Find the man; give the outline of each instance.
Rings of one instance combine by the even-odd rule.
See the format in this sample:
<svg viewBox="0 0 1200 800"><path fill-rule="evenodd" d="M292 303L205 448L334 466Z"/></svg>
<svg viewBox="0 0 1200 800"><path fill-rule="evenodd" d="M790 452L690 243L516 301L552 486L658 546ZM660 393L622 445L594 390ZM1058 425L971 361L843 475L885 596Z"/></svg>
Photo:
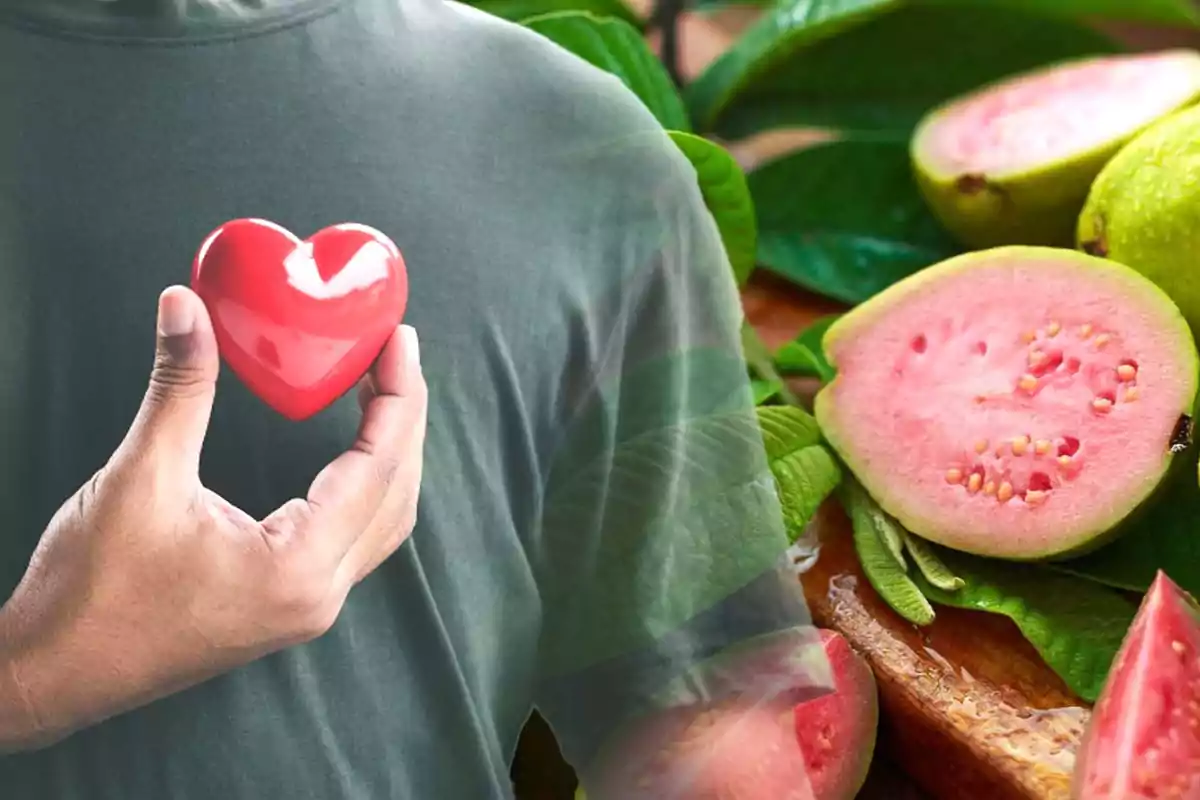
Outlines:
<svg viewBox="0 0 1200 800"><path fill-rule="evenodd" d="M690 167L635 98L616 81L526 30L441 0L0 0L0 369L0 505L5 517L0 560L0 658L0 796L17 800L496 798L511 796L507 769L523 722L536 704L588 781L594 758L628 721L654 716L668 680L689 677L687 696L704 701L769 702L782 688L769 680L719 684L689 672L706 657L757 632L810 632L802 601L776 570L787 543L754 420L738 343L738 297ZM409 330L397 332L373 369L360 406L349 396L305 423L286 422L219 369L210 320L195 295L180 287L199 242L226 219L264 216L302 235L345 220L374 226L397 241L410 271ZM148 391L145 387L157 296L158 353Z"/></svg>

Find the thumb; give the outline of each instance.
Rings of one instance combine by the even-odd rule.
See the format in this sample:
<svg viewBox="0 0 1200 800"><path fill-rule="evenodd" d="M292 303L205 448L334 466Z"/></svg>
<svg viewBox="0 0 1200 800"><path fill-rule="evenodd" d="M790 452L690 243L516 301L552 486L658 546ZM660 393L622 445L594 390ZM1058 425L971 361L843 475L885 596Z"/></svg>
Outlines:
<svg viewBox="0 0 1200 800"><path fill-rule="evenodd" d="M211 412L219 369L219 355L211 320L201 299L193 291L181 286L171 286L160 295L158 307L156 353L148 388L129 436L142 452L158 452L194 471L198 471L200 455Z"/></svg>

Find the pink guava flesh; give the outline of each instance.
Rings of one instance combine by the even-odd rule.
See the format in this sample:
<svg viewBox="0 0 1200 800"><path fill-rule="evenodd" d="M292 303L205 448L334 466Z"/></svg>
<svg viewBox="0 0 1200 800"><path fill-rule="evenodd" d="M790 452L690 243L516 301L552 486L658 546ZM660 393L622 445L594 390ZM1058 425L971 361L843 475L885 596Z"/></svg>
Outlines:
<svg viewBox="0 0 1200 800"><path fill-rule="evenodd" d="M804 758L805 770L814 788L816 800L850 800L855 797L865 781L873 755L878 722L877 692L873 673L864 659L854 651L843 637L833 631L821 630L822 639L836 684L836 692L795 705L793 712L796 736Z"/></svg>
<svg viewBox="0 0 1200 800"><path fill-rule="evenodd" d="M873 755L878 719L875 679L867 663L834 631L821 631L821 642L833 674L837 690L797 703L795 697L812 698L812 686L807 676L798 676L798 689L763 703L747 703L736 697L702 707L687 705L674 708L639 726L632 736L619 742L619 755L605 760L608 766L589 779L602 785L599 796L646 800L683 797L689 800L724 800L729 797L759 800L852 800L863 784ZM763 674L778 675L778 653L764 652Z"/></svg>
<svg viewBox="0 0 1200 800"><path fill-rule="evenodd" d="M1096 705L1077 758L1073 789L1075 800L1187 800L1200 797L1200 611L1191 597L1160 571L1148 592L1115 660L1103 691Z"/></svg>
<svg viewBox="0 0 1200 800"><path fill-rule="evenodd" d="M1191 51L1172 50L1147 54L1127 54L1087 58L1041 69L1002 81L951 103L932 116L917 134L916 155L926 169L937 175L1009 176L1076 156L1126 137L1188 101L1200 87L1200 58Z"/></svg>
<svg viewBox="0 0 1200 800"><path fill-rule="evenodd" d="M839 374L816 398L816 414L829 441L884 509L915 533L948 547L989 556L1036 560L1077 550L1115 525L1150 495L1167 470L1180 426L1187 427L1197 387L1195 344L1176 307L1150 283L1124 267L1079 253L1051 248L1007 247L961 256L924 271L849 312L828 331L824 345Z"/></svg>

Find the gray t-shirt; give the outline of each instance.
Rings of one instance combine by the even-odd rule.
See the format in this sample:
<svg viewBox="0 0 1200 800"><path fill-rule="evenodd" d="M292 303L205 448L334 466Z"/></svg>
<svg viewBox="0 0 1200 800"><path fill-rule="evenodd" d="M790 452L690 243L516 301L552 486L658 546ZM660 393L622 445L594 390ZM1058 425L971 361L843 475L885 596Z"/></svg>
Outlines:
<svg viewBox="0 0 1200 800"><path fill-rule="evenodd" d="M0 796L7 800L345 800L509 797L508 768L521 727L535 704L554 726L569 760L584 765L613 725L648 708L653 690L706 655L749 634L808 625L799 590L776 571L786 547L777 498L760 445L739 345L740 307L723 251L689 165L639 102L619 82L527 30L441 0L290 0L252 3L182 0L0 0L0 534L0 596L8 597L54 509L107 460L139 404L152 361L155 296L170 283L187 283L191 258L206 233L232 217L267 217L303 236L337 222L360 222L387 232L402 249L411 277L408 321L419 330L431 404L419 524L400 551L354 591L330 634L89 729L43 751L0 758ZM351 442L359 415L352 396L302 424L277 416L225 371L201 465L206 485L258 517L305 489L317 471Z"/></svg>

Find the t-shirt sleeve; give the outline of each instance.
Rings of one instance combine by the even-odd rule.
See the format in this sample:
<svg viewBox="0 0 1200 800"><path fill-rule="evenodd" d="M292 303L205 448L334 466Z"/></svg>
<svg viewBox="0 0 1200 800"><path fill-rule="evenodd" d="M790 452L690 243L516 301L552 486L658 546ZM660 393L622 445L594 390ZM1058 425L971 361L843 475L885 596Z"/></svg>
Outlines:
<svg viewBox="0 0 1200 800"><path fill-rule="evenodd" d="M537 706L554 730L566 757L585 776L597 752L626 724L681 704L721 702L735 694L743 707L767 701L802 681L815 688L828 684L824 662L790 558L780 503L764 451L741 345L742 306L719 234L699 190L693 169L665 134L644 132L620 146L624 185L616 188L619 223L603 227L609 242L592 249L620 262L601 267L620 281L611 292L595 290L595 305L584 312L595 355L584 370L575 364L574 397L548 471L542 505L540 547L535 562L544 608ZM762 636L805 653L806 674L746 671L732 678L712 657Z"/></svg>

